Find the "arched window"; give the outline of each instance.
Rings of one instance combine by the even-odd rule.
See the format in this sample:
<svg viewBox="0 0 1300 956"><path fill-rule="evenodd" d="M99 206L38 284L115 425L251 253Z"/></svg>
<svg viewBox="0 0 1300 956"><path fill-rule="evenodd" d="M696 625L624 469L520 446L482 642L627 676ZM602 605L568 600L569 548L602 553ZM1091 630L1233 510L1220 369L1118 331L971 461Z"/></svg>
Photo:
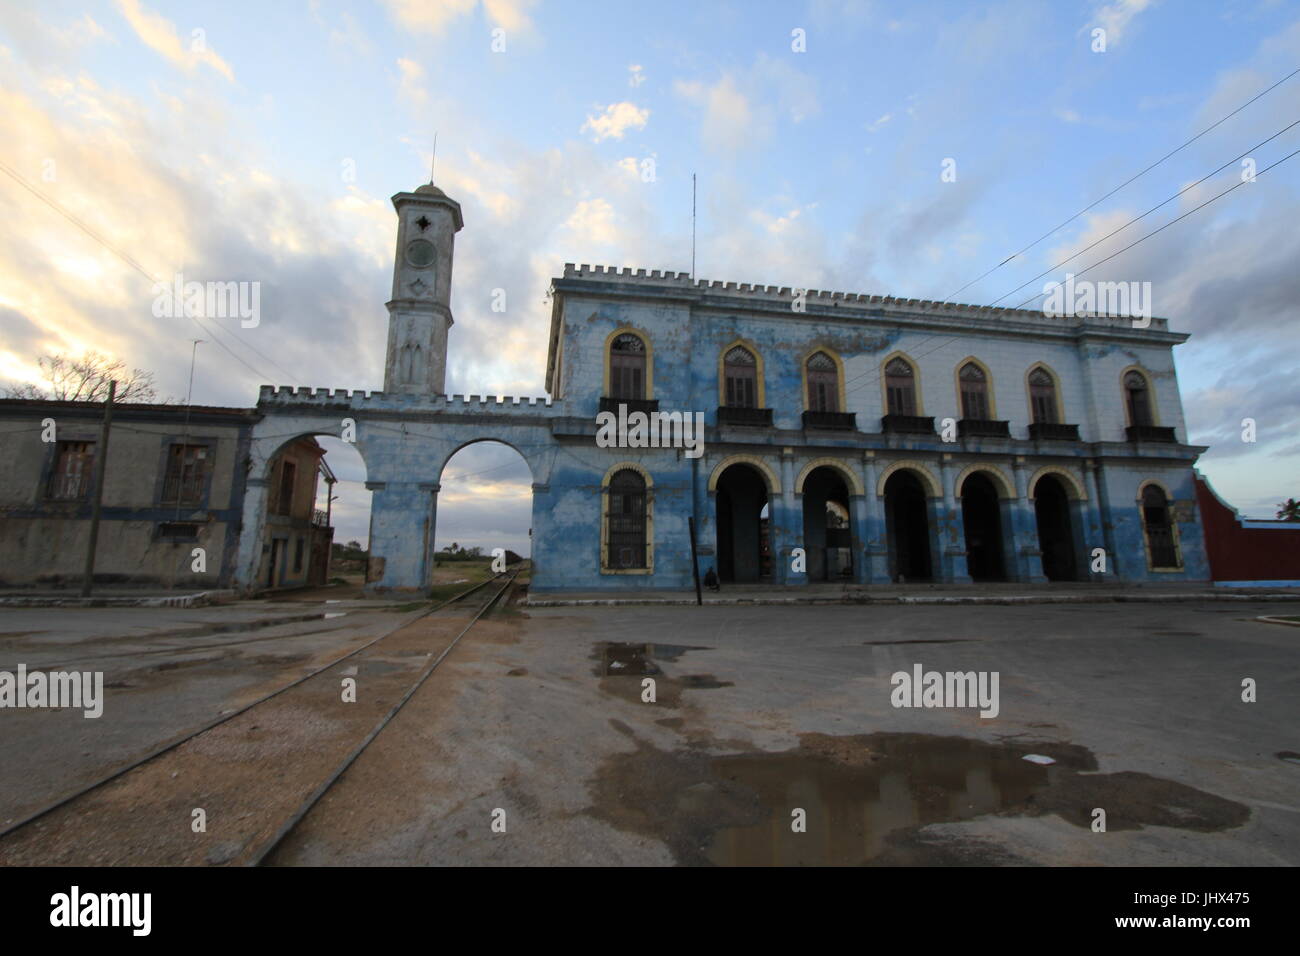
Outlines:
<svg viewBox="0 0 1300 956"><path fill-rule="evenodd" d="M635 470L626 468L617 472L609 483L607 501L607 560L609 569L616 570L645 568L647 564L647 499L645 478Z"/></svg>
<svg viewBox="0 0 1300 956"><path fill-rule="evenodd" d="M1149 392L1147 382L1144 376L1136 371L1131 371L1125 376L1124 383L1126 402L1129 418L1129 424L1135 426L1145 426L1153 424Z"/></svg>
<svg viewBox="0 0 1300 956"><path fill-rule="evenodd" d="M901 358L894 358L886 366L885 371L887 406L887 413L892 414L912 416L917 414L916 391L914 370L908 362Z"/></svg>
<svg viewBox="0 0 1300 956"><path fill-rule="evenodd" d="M757 408L757 361L755 355L741 345L728 350L724 358L725 390L725 404L730 407Z"/></svg>
<svg viewBox="0 0 1300 956"><path fill-rule="evenodd" d="M808 410L816 412L839 412L838 367L833 359L823 351L817 351L806 361L806 370L808 390Z"/></svg>
<svg viewBox="0 0 1300 956"><path fill-rule="evenodd" d="M1041 367L1032 369L1028 377L1032 420L1034 424L1058 424L1058 415L1055 383L1051 374Z"/></svg>
<svg viewBox="0 0 1300 956"><path fill-rule="evenodd" d="M1149 485L1142 491L1141 506L1144 530L1145 530L1151 568L1169 569L1181 567L1176 547L1168 503L1165 493L1157 485Z"/></svg>
<svg viewBox="0 0 1300 956"><path fill-rule="evenodd" d="M960 391L962 418L972 420L987 420L991 419L987 375L981 367L973 362L967 362L958 372Z"/></svg>
<svg viewBox="0 0 1300 956"><path fill-rule="evenodd" d="M644 341L637 335L625 333L615 337L610 347L610 383L611 397L619 399L642 400L646 398L645 390L646 374L646 349Z"/></svg>

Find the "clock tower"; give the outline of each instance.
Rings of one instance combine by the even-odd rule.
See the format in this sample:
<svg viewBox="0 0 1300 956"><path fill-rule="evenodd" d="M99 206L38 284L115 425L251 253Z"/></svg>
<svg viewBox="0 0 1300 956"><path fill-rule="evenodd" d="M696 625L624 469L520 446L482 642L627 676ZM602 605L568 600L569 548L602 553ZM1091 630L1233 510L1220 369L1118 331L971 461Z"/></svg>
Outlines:
<svg viewBox="0 0 1300 956"><path fill-rule="evenodd" d="M411 192L401 192L391 198L398 217L397 239L391 299L386 305L390 315L384 393L443 395L449 327L454 323L449 303L455 233L464 226L460 205L430 182Z"/></svg>

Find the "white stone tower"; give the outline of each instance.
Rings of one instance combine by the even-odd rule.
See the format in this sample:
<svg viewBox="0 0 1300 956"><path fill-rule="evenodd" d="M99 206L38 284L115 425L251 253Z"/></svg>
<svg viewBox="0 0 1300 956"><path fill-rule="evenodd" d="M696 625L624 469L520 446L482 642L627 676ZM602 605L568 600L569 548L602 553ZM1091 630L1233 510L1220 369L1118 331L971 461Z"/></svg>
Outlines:
<svg viewBox="0 0 1300 956"><path fill-rule="evenodd" d="M398 219L392 298L386 305L390 316L384 391L388 393L443 395L449 327L454 323L449 305L455 233L463 227L461 207L432 183L392 196Z"/></svg>

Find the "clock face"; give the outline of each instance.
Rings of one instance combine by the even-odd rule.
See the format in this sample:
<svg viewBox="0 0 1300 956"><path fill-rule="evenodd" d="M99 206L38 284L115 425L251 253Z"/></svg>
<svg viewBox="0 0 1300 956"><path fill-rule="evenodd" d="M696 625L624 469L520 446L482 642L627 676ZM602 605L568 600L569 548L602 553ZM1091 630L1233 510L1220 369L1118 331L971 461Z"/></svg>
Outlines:
<svg viewBox="0 0 1300 956"><path fill-rule="evenodd" d="M435 247L430 241L417 237L406 246L406 258L411 265L417 268L425 268L430 266L434 263L435 255Z"/></svg>

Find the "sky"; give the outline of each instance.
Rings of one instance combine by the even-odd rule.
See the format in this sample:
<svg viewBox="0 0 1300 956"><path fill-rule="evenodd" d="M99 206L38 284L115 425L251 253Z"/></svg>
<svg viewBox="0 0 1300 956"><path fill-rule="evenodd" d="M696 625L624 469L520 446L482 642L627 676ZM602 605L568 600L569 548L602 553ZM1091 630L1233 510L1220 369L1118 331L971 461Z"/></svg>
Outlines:
<svg viewBox="0 0 1300 956"><path fill-rule="evenodd" d="M457 235L447 391L542 396L549 315L545 290L566 262L690 270L692 174L698 178L696 274L699 278L1015 306L1043 287L1038 275L1165 200L1173 200L1045 278L1081 270L1239 183L1240 187L1096 268L1090 278L1152 282L1153 311L1192 339L1175 350L1190 441L1213 447L1198 463L1220 494L1245 515L1271 517L1278 501L1300 495L1300 336L1295 335L1300 288L1300 155L1243 182L1241 155L1262 171L1300 147L1300 121L1300 75L1291 78L1112 195L1115 188L1300 67L1300 3L1264 0L1060 2L580 2L465 0L189 4L140 0L0 7L0 382L39 381L39 356L96 350L155 373L163 394L185 397L192 339L200 338L192 401L250 407L261 384L380 390L396 220L388 197L428 181L436 133L435 181L462 205L466 227ZM505 446L474 445L449 462L439 499L438 542L527 550L531 480L521 458ZM260 282L259 325L154 316L154 279ZM356 450L325 440L337 475L336 538L366 540L369 498ZM1256 419L1257 441L1242 441L1242 419ZM506 290L506 312L492 311L494 289Z"/></svg>

